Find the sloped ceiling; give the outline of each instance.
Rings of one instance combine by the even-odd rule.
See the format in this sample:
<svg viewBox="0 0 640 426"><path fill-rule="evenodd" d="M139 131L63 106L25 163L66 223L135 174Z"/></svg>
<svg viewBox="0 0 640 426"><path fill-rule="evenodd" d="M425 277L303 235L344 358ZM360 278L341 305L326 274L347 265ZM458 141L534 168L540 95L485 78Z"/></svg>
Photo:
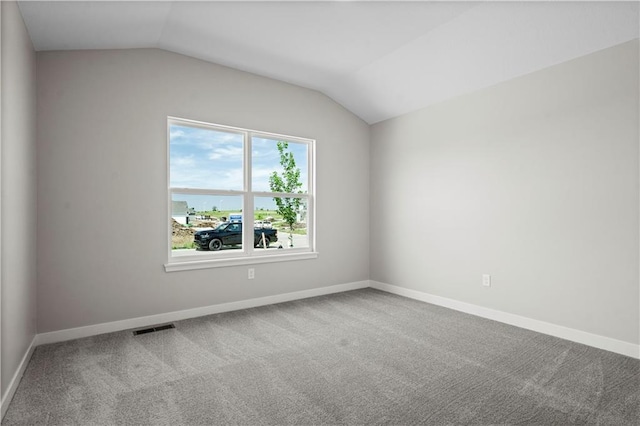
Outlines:
<svg viewBox="0 0 640 426"><path fill-rule="evenodd" d="M321 91L369 123L374 123L633 39L639 36L638 2L453 2L341 1L337 2L153 1L70 1L26 1L18 3L36 50L102 49L156 47Z"/></svg>

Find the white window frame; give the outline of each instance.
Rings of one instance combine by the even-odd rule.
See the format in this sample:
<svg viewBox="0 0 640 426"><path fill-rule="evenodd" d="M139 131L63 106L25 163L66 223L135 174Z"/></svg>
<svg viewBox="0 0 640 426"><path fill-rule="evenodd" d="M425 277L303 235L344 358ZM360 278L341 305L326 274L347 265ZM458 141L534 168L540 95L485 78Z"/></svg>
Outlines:
<svg viewBox="0 0 640 426"><path fill-rule="evenodd" d="M167 122L167 230L168 261L164 266L166 272L278 262L311 259L318 258L315 242L316 218L315 199L315 140L311 139L235 127L169 116ZM243 135L243 173L244 181L242 190L230 190L183 188L170 187L170 150L171 146L170 127L174 124L240 134ZM243 200L242 204L243 224L243 238L242 251L204 252L186 252L182 250L172 250L172 228L171 224L172 208L172 197L173 193L224 196L241 196ZM307 156L308 174L307 190L306 194L299 194L252 191L252 137L260 137L307 145ZM255 197L304 198L307 203L307 225L308 247L267 250L254 248L254 224L255 220L254 203ZM287 237L278 233L278 241L284 241Z"/></svg>

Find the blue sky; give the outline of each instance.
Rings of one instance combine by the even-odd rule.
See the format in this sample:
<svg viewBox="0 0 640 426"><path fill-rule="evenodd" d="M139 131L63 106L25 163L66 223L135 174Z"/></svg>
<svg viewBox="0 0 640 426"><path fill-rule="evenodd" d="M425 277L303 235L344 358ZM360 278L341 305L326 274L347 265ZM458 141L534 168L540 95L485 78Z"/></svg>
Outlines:
<svg viewBox="0 0 640 426"><path fill-rule="evenodd" d="M243 136L239 134L172 124L170 128L170 187L206 189L243 190ZM273 171L282 172L275 139L252 137L252 183L253 191L269 191L269 177ZM186 201L197 210L208 210L215 206L222 210L241 208L241 197L188 195L184 194L174 194L174 200ZM289 142L289 151L293 153L297 167L301 169L302 190L307 191L307 144ZM274 204L271 198L260 197L256 202L256 208L272 208Z"/></svg>

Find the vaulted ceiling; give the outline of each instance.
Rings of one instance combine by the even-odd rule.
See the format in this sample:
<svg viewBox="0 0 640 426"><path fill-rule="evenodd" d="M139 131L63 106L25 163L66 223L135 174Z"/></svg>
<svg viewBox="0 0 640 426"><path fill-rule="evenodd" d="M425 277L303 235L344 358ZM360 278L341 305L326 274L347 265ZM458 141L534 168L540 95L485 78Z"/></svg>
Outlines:
<svg viewBox="0 0 640 426"><path fill-rule="evenodd" d="M23 1L20 8L36 50L102 49L151 47L164 49L317 90L324 93L369 123L374 123L633 39L639 36L638 2L454 2L342 1L331 2L289 1L230 2L210 1L70 1Z"/></svg>

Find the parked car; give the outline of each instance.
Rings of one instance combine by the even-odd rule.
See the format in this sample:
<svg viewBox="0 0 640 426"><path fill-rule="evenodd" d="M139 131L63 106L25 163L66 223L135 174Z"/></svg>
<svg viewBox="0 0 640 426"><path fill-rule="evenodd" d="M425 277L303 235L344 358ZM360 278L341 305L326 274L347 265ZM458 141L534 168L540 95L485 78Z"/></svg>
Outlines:
<svg viewBox="0 0 640 426"><path fill-rule="evenodd" d="M194 243L198 249L218 251L224 246L242 245L242 223L236 223L224 222L214 229L201 230L194 233ZM264 242L267 247L273 242L277 242L277 229L261 228L254 228L254 247L263 247L263 233L264 235Z"/></svg>

